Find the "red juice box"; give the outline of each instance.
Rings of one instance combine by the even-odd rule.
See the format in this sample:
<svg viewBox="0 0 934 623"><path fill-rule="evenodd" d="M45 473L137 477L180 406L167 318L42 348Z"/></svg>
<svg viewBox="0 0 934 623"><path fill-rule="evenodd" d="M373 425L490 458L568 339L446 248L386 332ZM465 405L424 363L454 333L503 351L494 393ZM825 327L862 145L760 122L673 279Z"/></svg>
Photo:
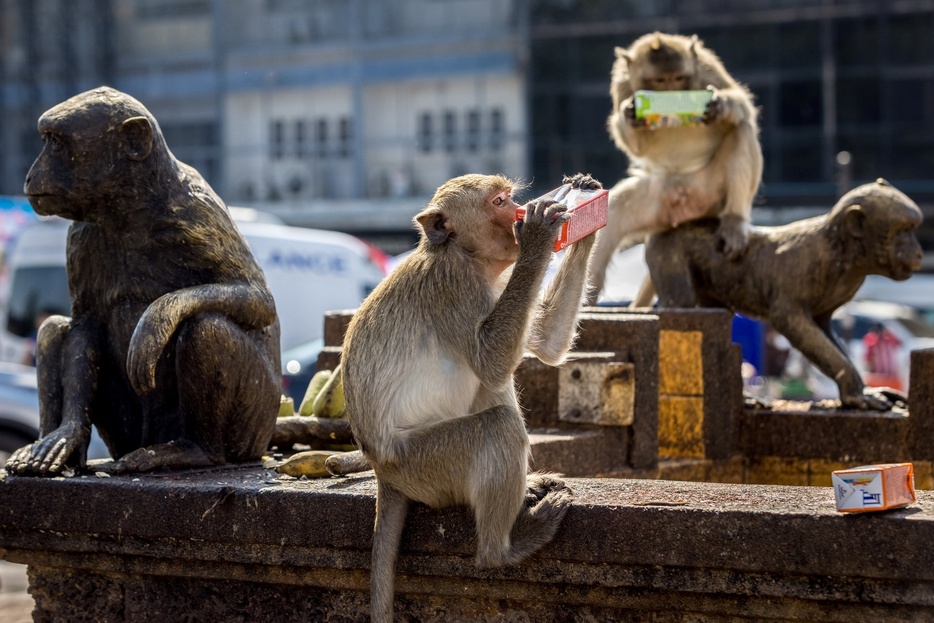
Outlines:
<svg viewBox="0 0 934 623"><path fill-rule="evenodd" d="M833 471L832 480L835 495L836 509L841 512L856 512L879 511L903 507L916 501L916 494L914 488L913 467L910 463L872 465Z"/></svg>
<svg viewBox="0 0 934 623"><path fill-rule="evenodd" d="M568 212L572 215L562 226L554 247L554 251L559 251L603 227L607 224L608 194L607 189L573 189L570 184L565 184L540 197L542 199L553 199L568 206ZM516 212L516 221L524 220L525 207L519 207Z"/></svg>

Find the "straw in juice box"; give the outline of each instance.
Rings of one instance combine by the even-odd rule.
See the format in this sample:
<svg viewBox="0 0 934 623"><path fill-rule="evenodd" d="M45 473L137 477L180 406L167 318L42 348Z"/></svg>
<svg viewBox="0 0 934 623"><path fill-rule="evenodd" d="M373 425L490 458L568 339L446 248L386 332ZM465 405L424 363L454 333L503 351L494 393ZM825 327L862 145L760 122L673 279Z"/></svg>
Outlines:
<svg viewBox="0 0 934 623"><path fill-rule="evenodd" d="M568 206L568 210L571 216L562 226L554 247L554 251L559 251L599 229L605 226L607 222L608 194L607 189L591 189L572 188L571 184L565 184L540 197L542 199L551 199ZM516 210L516 221L524 220L525 208L521 207Z"/></svg>
<svg viewBox="0 0 934 623"><path fill-rule="evenodd" d="M913 468L912 463L900 463L863 466L831 472L837 510L841 512L858 512L879 511L903 507L916 501L916 495L914 487Z"/></svg>

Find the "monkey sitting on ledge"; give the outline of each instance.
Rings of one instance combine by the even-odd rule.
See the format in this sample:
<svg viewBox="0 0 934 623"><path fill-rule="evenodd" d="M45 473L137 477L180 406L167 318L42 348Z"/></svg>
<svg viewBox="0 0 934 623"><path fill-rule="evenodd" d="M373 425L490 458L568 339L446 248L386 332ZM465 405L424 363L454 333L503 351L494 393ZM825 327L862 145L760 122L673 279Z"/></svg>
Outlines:
<svg viewBox="0 0 934 623"><path fill-rule="evenodd" d="M530 445L512 376L527 349L548 365L562 362L574 339L594 233L572 245L542 299L538 296L560 227L570 216L562 204L540 199L528 203L524 220L517 223L512 182L502 176L468 175L445 182L415 220L421 236L419 247L368 296L351 320L343 345L342 368L348 417L362 452L330 457L328 468L343 473L369 463L375 471L378 486L371 572L371 620L382 623L392 619L394 565L410 499L436 508L460 504L472 506L476 522L478 566L491 567L518 563L551 541L572 498L562 481L551 475L528 473ZM580 174L569 181L576 187L599 188L599 182Z"/></svg>
<svg viewBox="0 0 934 623"><path fill-rule="evenodd" d="M904 281L921 267L922 251L915 233L924 218L916 203L881 179L852 190L842 197L828 214L778 227L759 227L752 230L745 255L739 260L730 260L718 249L717 220L698 221L654 236L647 241L646 260L662 307L725 307L748 316L766 320L819 369L838 384L842 407L855 409L890 410L893 391L866 387L830 325L833 312L852 298L870 273Z"/></svg>
<svg viewBox="0 0 934 623"><path fill-rule="evenodd" d="M93 423L116 461L95 465L95 470L117 472L203 466L259 459L267 448L274 429L280 393L279 327L275 307L262 272L220 198L194 169L174 159L153 116L136 100L111 88L100 88L73 97L42 114L38 124L44 147L26 177L25 192L37 214L72 218L67 240L67 269L73 317L52 316L41 325L36 343L41 439L11 455L6 468L14 474L57 474L70 465L84 465Z"/></svg>

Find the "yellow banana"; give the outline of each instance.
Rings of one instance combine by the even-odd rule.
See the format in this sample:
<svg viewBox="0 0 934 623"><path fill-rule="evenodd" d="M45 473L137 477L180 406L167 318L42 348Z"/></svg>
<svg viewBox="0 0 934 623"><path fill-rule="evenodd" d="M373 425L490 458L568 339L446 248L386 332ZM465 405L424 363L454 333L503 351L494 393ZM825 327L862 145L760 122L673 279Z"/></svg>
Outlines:
<svg viewBox="0 0 934 623"><path fill-rule="evenodd" d="M332 375L332 371L328 370L320 370L314 375L308 385L299 409L299 415L308 416L312 415L312 407L315 399Z"/></svg>
<svg viewBox="0 0 934 623"><path fill-rule="evenodd" d="M315 398L312 407L312 415L325 418L338 418L343 416L345 409L344 394L340 370L340 364L334 370L322 389Z"/></svg>
<svg viewBox="0 0 934 623"><path fill-rule="evenodd" d="M276 468L277 473L284 474L298 478L304 476L311 478L326 477L330 475L325 466L326 459L336 452L324 450L313 450L296 453L290 457Z"/></svg>
<svg viewBox="0 0 934 623"><path fill-rule="evenodd" d="M278 417L286 417L294 415L294 402L292 398L281 394L280 398L280 402L278 414Z"/></svg>

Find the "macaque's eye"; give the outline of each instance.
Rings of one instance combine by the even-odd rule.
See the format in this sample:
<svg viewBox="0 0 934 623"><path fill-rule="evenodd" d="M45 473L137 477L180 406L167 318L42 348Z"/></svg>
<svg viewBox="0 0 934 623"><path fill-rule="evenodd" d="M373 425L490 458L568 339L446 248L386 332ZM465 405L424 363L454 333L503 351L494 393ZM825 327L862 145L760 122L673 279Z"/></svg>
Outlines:
<svg viewBox="0 0 934 623"><path fill-rule="evenodd" d="M498 193L492 200L492 204L497 207L499 207L503 205L507 202L508 198L508 193Z"/></svg>
<svg viewBox="0 0 934 623"><path fill-rule="evenodd" d="M58 136L49 134L43 136L43 141L48 147L52 153L60 153L64 148L64 144Z"/></svg>

